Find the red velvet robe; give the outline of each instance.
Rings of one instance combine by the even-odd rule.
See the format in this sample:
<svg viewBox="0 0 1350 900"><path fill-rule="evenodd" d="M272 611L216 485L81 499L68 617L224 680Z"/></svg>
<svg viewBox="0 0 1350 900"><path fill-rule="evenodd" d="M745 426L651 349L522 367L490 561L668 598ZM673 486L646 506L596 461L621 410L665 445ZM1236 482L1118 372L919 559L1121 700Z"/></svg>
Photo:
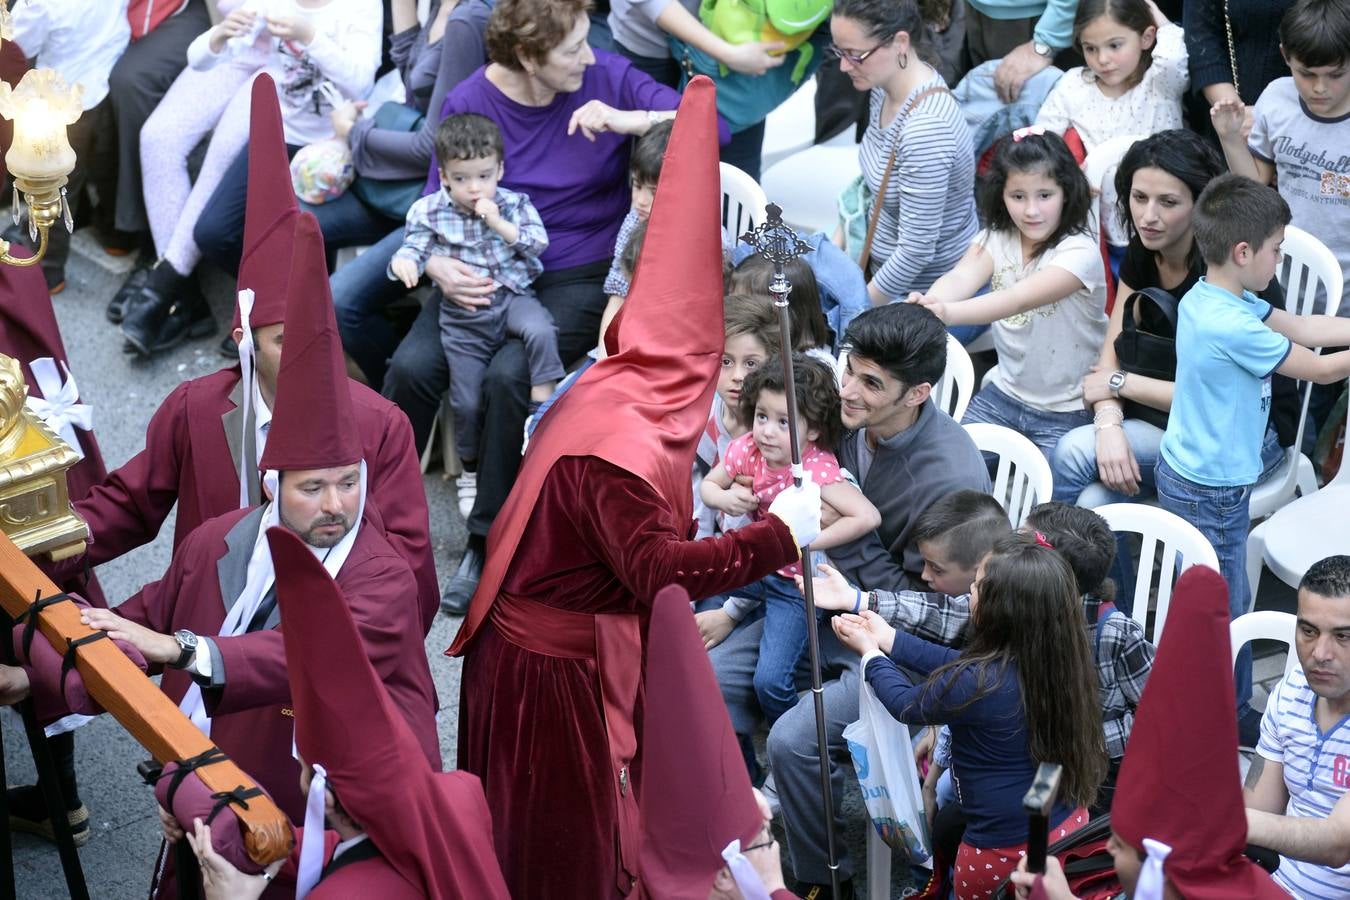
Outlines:
<svg viewBox="0 0 1350 900"><path fill-rule="evenodd" d="M148 426L145 448L93 489L75 508L88 521L93 539L87 554L88 565L98 566L154 539L176 502L178 506L174 540L175 551L201 522L239 508L238 468L221 418L236 408L231 396L241 378L237 365L178 385L160 406ZM406 414L364 385L348 381L369 476L368 505L377 506L388 543L407 560L415 575L423 635L439 610L439 590L429 538L429 519L419 462Z"/></svg>
<svg viewBox="0 0 1350 900"><path fill-rule="evenodd" d="M775 517L718 538L692 542L655 490L643 479L595 457L563 457L546 475L492 614L468 646L463 670L459 730L459 767L480 776L494 820L496 850L512 896L518 900L622 896L618 847L619 841L637 842L636 815L620 823L597 662L593 660L531 651L505 637L495 618L515 597L578 614L636 613L642 623L658 590L671 583L682 585L694 596L706 596L745 585L798 558L790 530ZM637 747L626 801L634 803L640 784L640 751ZM640 688L632 713L640 735L641 701Z"/></svg>

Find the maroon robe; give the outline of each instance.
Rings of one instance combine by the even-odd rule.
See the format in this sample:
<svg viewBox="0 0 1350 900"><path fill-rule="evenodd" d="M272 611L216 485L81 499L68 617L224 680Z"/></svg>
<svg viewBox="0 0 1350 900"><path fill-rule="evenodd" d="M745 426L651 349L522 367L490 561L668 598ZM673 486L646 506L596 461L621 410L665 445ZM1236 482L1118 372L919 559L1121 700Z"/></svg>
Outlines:
<svg viewBox="0 0 1350 900"><path fill-rule="evenodd" d="M35 359L50 357L59 364L69 361L40 267L0 266L0 351L20 361L30 396L42 397L42 392L32 374L30 363ZM70 499L74 502L84 498L92 488L106 478L107 470L93 432L74 428L84 458L66 472ZM83 579L85 565L81 562L71 564L60 584L63 590L79 593L93 605L107 607L107 602L97 580L90 571L87 582ZM30 255L25 248L14 245L10 251L13 256L22 257ZM0 50L0 66L8 54Z"/></svg>
<svg viewBox="0 0 1350 900"><path fill-rule="evenodd" d="M175 558L180 545L199 524L239 508L238 462L231 448L239 446L239 431L231 431L221 419L229 415L238 429L237 403L232 397L240 382L238 365L178 385L160 406L148 426L144 450L109 475L75 507L89 524L93 540L87 552L88 565L97 566L153 540L176 503L178 508L174 539ZM419 462L406 414L365 386L349 380L351 397L368 472L368 503L378 508L388 543L407 560L415 575L423 635L428 630L439 607L439 590L429 538L429 519ZM76 564L69 563L58 570L65 576Z"/></svg>
<svg viewBox="0 0 1350 900"><path fill-rule="evenodd" d="M351 848L338 858L339 865L334 866L333 853L340 840L337 832L327 828L320 837L324 842L324 870L318 882L307 896L313 900L347 900L359 897L379 898L379 900L420 900L426 895L407 880L378 852L372 854L369 840ZM304 828L297 828L295 844L290 855L277 873L275 881L293 890L298 874L300 848L305 837Z"/></svg>
<svg viewBox="0 0 1350 900"><path fill-rule="evenodd" d="M708 596L753 582L799 557L789 529L776 516L715 539L693 542L659 494L644 479L593 456L558 459L544 479L512 564L503 580L491 613L473 640L464 663L458 740L460 768L480 776L492 812L496 849L513 898L619 897L631 887L624 873L636 873L637 822L636 810L641 754L633 735L641 733L641 658L641 645L622 633L625 625L642 629L655 594L668 583L682 585L692 596ZM595 657L563 649L565 627L554 627L555 617L569 618L594 631L596 644L621 649L624 686L617 686ZM612 702L626 707L634 726L626 792L616 788L611 774L616 733Z"/></svg>

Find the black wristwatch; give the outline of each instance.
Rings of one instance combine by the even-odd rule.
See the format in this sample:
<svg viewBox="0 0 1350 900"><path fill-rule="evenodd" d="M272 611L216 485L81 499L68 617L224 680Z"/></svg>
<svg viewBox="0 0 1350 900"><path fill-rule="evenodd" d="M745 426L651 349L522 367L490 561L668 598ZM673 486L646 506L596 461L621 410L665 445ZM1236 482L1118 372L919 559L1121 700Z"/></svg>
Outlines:
<svg viewBox="0 0 1350 900"><path fill-rule="evenodd" d="M181 652L177 660L169 664L171 668L184 669L192 659L196 652L198 644L198 636L192 631L185 629L180 629L174 633L173 637L180 647Z"/></svg>

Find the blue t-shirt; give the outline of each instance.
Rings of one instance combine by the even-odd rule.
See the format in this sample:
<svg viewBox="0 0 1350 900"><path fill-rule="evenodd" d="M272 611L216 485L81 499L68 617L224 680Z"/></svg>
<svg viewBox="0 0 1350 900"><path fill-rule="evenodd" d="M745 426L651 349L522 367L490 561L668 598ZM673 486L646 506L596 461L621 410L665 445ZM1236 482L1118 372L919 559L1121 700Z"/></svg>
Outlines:
<svg viewBox="0 0 1350 900"><path fill-rule="evenodd" d="M1240 297L1209 283L1202 277L1180 302L1176 338L1177 366L1173 402L1160 451L1170 467L1185 479L1201 485L1230 487L1255 484L1262 470L1260 452L1271 405L1271 377L1292 349L1290 341L1264 324L1273 307L1248 291Z"/></svg>

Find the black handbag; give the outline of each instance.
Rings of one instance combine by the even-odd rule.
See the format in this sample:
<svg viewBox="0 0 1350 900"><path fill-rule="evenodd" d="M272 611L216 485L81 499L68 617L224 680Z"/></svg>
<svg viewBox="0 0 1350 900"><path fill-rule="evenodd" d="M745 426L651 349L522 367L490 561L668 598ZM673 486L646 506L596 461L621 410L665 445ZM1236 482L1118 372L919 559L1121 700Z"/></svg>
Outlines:
<svg viewBox="0 0 1350 900"><path fill-rule="evenodd" d="M1147 288L1132 293L1124 302L1121 333L1116 338L1114 346L1121 372L1175 382L1177 361L1175 343L1178 301L1172 294L1160 288ZM1166 429L1169 413L1123 398L1124 415L1128 418L1143 420L1161 429ZM1149 307L1159 315L1148 317L1156 322L1166 323L1166 334L1141 329L1136 312L1141 314Z"/></svg>
<svg viewBox="0 0 1350 900"><path fill-rule="evenodd" d="M351 192L368 207L392 219L404 221L412 204L421 197L426 186L427 178L387 180L371 178L358 175L350 187ZM392 101L381 104L374 117L375 127L382 130L413 132L421 130L425 118L417 109Z"/></svg>

